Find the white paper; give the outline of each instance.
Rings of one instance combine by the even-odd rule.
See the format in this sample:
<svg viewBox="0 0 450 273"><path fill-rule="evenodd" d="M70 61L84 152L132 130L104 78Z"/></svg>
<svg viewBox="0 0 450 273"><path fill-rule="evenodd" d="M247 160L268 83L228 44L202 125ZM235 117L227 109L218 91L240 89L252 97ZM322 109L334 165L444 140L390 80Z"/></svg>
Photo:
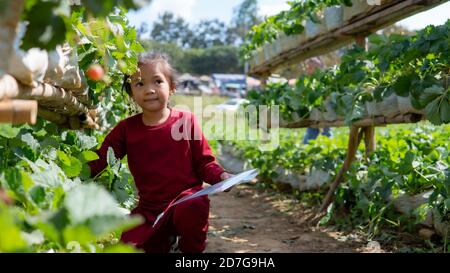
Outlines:
<svg viewBox="0 0 450 273"><path fill-rule="evenodd" d="M193 194L184 197L169 206L168 208L176 205L191 199L205 195L207 195L225 191L233 186L244 183L252 181L258 174L258 169L251 169L253 170L246 171L236 175L223 181L213 185L205 188ZM165 213L163 212L158 216L153 225L153 228Z"/></svg>

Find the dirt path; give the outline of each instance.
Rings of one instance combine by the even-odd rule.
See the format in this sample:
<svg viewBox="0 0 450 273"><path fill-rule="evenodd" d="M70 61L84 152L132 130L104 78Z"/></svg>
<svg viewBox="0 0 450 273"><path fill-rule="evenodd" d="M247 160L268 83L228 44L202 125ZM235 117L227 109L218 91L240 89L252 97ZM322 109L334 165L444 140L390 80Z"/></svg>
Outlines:
<svg viewBox="0 0 450 273"><path fill-rule="evenodd" d="M247 185L240 185L228 193L223 193L211 196L210 223L207 248L205 252L226 253L280 252L284 253L295 252L384 252L376 243L367 243L353 234L347 235L327 229L311 226L306 219L314 212L303 208L297 201L285 197L281 194L264 192Z"/></svg>

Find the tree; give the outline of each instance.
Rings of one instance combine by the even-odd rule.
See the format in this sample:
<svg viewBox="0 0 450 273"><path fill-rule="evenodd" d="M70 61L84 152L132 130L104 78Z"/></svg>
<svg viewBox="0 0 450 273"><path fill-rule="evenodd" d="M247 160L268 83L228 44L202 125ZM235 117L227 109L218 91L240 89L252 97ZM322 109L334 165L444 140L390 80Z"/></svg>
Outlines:
<svg viewBox="0 0 450 273"><path fill-rule="evenodd" d="M227 42L230 44L241 44L244 40L246 35L252 26L262 23L262 19L258 15L258 0L244 0L241 4L233 9L233 16L232 20L231 25L228 32Z"/></svg>
<svg viewBox="0 0 450 273"><path fill-rule="evenodd" d="M188 60L186 60L185 55L185 51L181 47L174 43L168 43L160 42L152 40L145 40L140 42L146 51L154 51L166 54L170 58L170 62L175 69L180 73L189 72L190 68Z"/></svg>
<svg viewBox="0 0 450 273"><path fill-rule="evenodd" d="M144 35L149 32L149 27L148 23L145 22L140 25L140 26L137 30L137 38L138 40L142 40L143 35Z"/></svg>
<svg viewBox="0 0 450 273"><path fill-rule="evenodd" d="M192 33L187 22L183 18L179 17L175 18L174 14L170 12L166 12L159 16L157 21L154 24L151 33L151 39L161 42L168 43L174 43L182 47L189 47L189 41L192 37Z"/></svg>
<svg viewBox="0 0 450 273"><path fill-rule="evenodd" d="M413 35L417 33L414 31L412 31L405 27L399 24L393 24L379 31L380 34L388 36L392 34L409 35Z"/></svg>
<svg viewBox="0 0 450 273"><path fill-rule="evenodd" d="M191 49L186 52L186 59L188 59L190 64L191 72L192 73L200 75L202 74L221 73L242 73L243 68L239 65L239 55L238 48L231 46L218 46L205 49Z"/></svg>
<svg viewBox="0 0 450 273"><path fill-rule="evenodd" d="M211 20L203 20L198 24L194 27L192 39L189 44L191 48L208 48L208 47L224 45L226 44L227 28L225 24L217 19Z"/></svg>

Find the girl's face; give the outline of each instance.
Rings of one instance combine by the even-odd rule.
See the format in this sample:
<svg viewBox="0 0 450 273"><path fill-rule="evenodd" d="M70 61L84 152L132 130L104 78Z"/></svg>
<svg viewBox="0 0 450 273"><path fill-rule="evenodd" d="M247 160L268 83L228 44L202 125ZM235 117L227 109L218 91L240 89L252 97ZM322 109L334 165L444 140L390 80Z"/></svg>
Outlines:
<svg viewBox="0 0 450 273"><path fill-rule="evenodd" d="M132 97L141 108L145 111L154 112L161 111L167 108L168 99L171 93L169 81L164 74L159 63L147 63L139 66L140 70L131 77L131 83Z"/></svg>

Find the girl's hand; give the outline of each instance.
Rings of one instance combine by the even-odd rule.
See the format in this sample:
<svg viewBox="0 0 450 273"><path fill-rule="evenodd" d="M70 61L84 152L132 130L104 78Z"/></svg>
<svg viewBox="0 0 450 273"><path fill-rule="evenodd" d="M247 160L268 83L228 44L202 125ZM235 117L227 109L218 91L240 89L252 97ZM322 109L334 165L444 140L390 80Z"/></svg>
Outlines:
<svg viewBox="0 0 450 273"><path fill-rule="evenodd" d="M235 176L226 172L223 172L220 177L222 181L232 177ZM235 186L233 186L223 192L227 192L231 191L231 189Z"/></svg>

